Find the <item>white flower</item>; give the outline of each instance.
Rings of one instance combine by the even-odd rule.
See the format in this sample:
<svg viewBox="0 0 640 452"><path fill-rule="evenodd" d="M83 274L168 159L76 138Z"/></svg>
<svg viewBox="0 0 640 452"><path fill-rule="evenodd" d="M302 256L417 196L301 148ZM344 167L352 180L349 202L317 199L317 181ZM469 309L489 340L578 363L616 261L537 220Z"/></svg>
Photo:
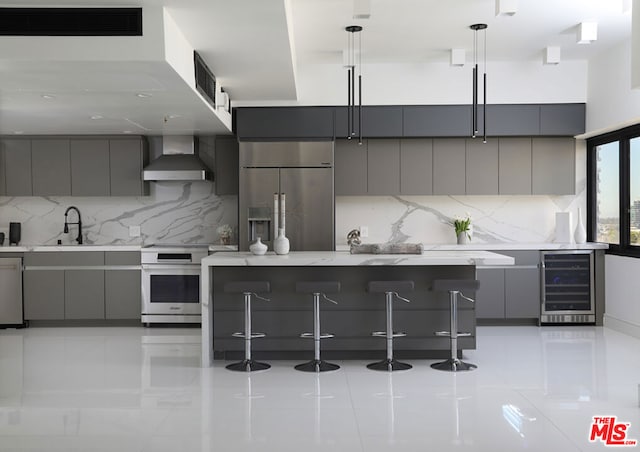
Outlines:
<svg viewBox="0 0 640 452"><path fill-rule="evenodd" d="M232 232L232 228L227 224L226 224L219 226L217 229L217 233L222 237L227 237L231 236Z"/></svg>

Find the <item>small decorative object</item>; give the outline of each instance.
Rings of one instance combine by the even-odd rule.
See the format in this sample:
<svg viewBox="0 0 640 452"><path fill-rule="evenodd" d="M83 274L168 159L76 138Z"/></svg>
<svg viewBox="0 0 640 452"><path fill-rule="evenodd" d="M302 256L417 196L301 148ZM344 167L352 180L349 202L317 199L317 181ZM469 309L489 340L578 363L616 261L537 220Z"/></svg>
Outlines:
<svg viewBox="0 0 640 452"><path fill-rule="evenodd" d="M274 250L276 254L280 255L284 255L289 253L290 247L289 239L285 235L283 228L278 228L278 237L274 241Z"/></svg>
<svg viewBox="0 0 640 452"><path fill-rule="evenodd" d="M347 243L349 246L354 245L360 245L361 243L360 234L360 230L358 229L352 229L347 235Z"/></svg>
<svg viewBox="0 0 640 452"><path fill-rule="evenodd" d="M582 208L578 208L578 220L574 235L575 243L578 244L582 244L586 242L586 230L582 220L581 209Z"/></svg>
<svg viewBox="0 0 640 452"><path fill-rule="evenodd" d="M454 226L458 244L467 244L471 239L470 230L471 232L471 218L468 213L465 218L456 218L453 222L453 226Z"/></svg>
<svg viewBox="0 0 640 452"><path fill-rule="evenodd" d="M221 244L226 245L230 244L232 233L232 228L227 224L226 224L219 226L217 229L217 234L218 232L220 238Z"/></svg>
<svg viewBox="0 0 640 452"><path fill-rule="evenodd" d="M266 244L262 243L261 238L262 237L258 237L256 241L252 244L249 247L250 252L255 255L263 255L267 252L267 248L268 248Z"/></svg>

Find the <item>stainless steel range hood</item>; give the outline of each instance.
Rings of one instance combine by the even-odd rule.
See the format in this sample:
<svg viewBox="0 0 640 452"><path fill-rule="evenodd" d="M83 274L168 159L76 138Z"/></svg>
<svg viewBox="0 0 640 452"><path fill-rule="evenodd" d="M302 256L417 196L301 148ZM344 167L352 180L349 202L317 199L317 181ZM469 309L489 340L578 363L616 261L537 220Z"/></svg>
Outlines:
<svg viewBox="0 0 640 452"><path fill-rule="evenodd" d="M190 136L163 136L163 152L161 156L154 160L143 169L143 179L146 181L196 181L213 180L213 176L212 172L199 157L197 151L197 138Z"/></svg>

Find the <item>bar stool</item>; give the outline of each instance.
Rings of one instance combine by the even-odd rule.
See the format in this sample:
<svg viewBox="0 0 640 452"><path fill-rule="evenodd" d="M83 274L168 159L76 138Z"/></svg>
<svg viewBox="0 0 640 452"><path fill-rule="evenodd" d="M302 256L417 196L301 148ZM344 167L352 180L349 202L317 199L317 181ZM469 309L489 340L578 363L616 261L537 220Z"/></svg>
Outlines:
<svg viewBox="0 0 640 452"><path fill-rule="evenodd" d="M373 332L371 336L382 337L386 337L386 346L387 356L385 360L367 365L369 369L385 371L405 370L413 368L410 364L397 361L393 357L393 339L396 337L405 337L406 333L396 332L393 331L393 309L392 304L394 295L399 299L406 302L411 301L400 296L397 292L412 292L414 288L414 281L370 281L368 284L368 292L373 293L385 293L386 297L386 331Z"/></svg>
<svg viewBox="0 0 640 452"><path fill-rule="evenodd" d="M270 300L257 295L258 292L265 293L270 292L270 283L267 281L233 281L224 284L224 292L229 293L242 293L244 296L244 332L239 332L233 333L234 337L244 338L245 352L245 357L243 361L227 365L226 368L230 370L248 372L268 369L272 366L268 364L252 360L251 353L251 339L264 337L265 333L253 333L251 325L251 299L252 295L264 301Z"/></svg>
<svg viewBox="0 0 640 452"><path fill-rule="evenodd" d="M314 359L308 362L294 366L296 370L310 372L319 372L330 371L340 369L338 365L321 360L320 355L320 340L333 337L333 334L321 333L320 328L320 296L332 303L337 304L337 302L327 297L326 293L336 293L340 292L340 282L336 281L307 281L296 283L296 292L301 293L313 294L313 303L314 325L313 333L302 333L300 337L305 338L312 338L314 341Z"/></svg>
<svg viewBox="0 0 640 452"><path fill-rule="evenodd" d="M462 293L463 290L472 291L477 291L480 284L478 280L465 279L453 280L444 280L433 280L432 290L436 291L445 291L449 292L450 304L450 331L437 331L434 335L450 337L450 358L442 362L432 364L431 367L438 370L457 372L460 371L468 371L477 368L475 364L465 363L457 358L457 338L470 336L470 333L462 333L458 332L457 319L457 299L458 295L471 302L475 301Z"/></svg>

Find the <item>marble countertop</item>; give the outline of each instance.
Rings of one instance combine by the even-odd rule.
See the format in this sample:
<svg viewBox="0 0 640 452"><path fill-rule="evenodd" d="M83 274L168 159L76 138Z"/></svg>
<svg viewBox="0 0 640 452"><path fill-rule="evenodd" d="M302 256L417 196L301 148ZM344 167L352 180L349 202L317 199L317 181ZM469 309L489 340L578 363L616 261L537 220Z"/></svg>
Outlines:
<svg viewBox="0 0 640 452"><path fill-rule="evenodd" d="M568 243L521 243L504 242L500 243L476 243L464 245L450 244L423 244L424 250L439 251L466 250L504 251L513 250L561 250L565 249L570 250L579 249L608 249L608 244L604 243L595 243L591 242L582 244ZM349 251L350 247L345 244L335 246L337 251Z"/></svg>
<svg viewBox="0 0 640 452"><path fill-rule="evenodd" d="M344 251L291 252L286 255L280 255L270 252L262 256L257 256L247 252L219 252L202 259L201 263L204 267L219 266L381 266L385 265L396 266L425 266L448 265L514 265L514 258L487 251L479 250L448 250L437 251L429 250L420 255L398 254L390 255L354 254Z"/></svg>
<svg viewBox="0 0 640 452"><path fill-rule="evenodd" d="M140 245L27 245L11 246L5 245L0 247L0 253L5 252L10 252L14 253L23 252L50 252L71 251L75 252L90 251L140 251L141 247Z"/></svg>

